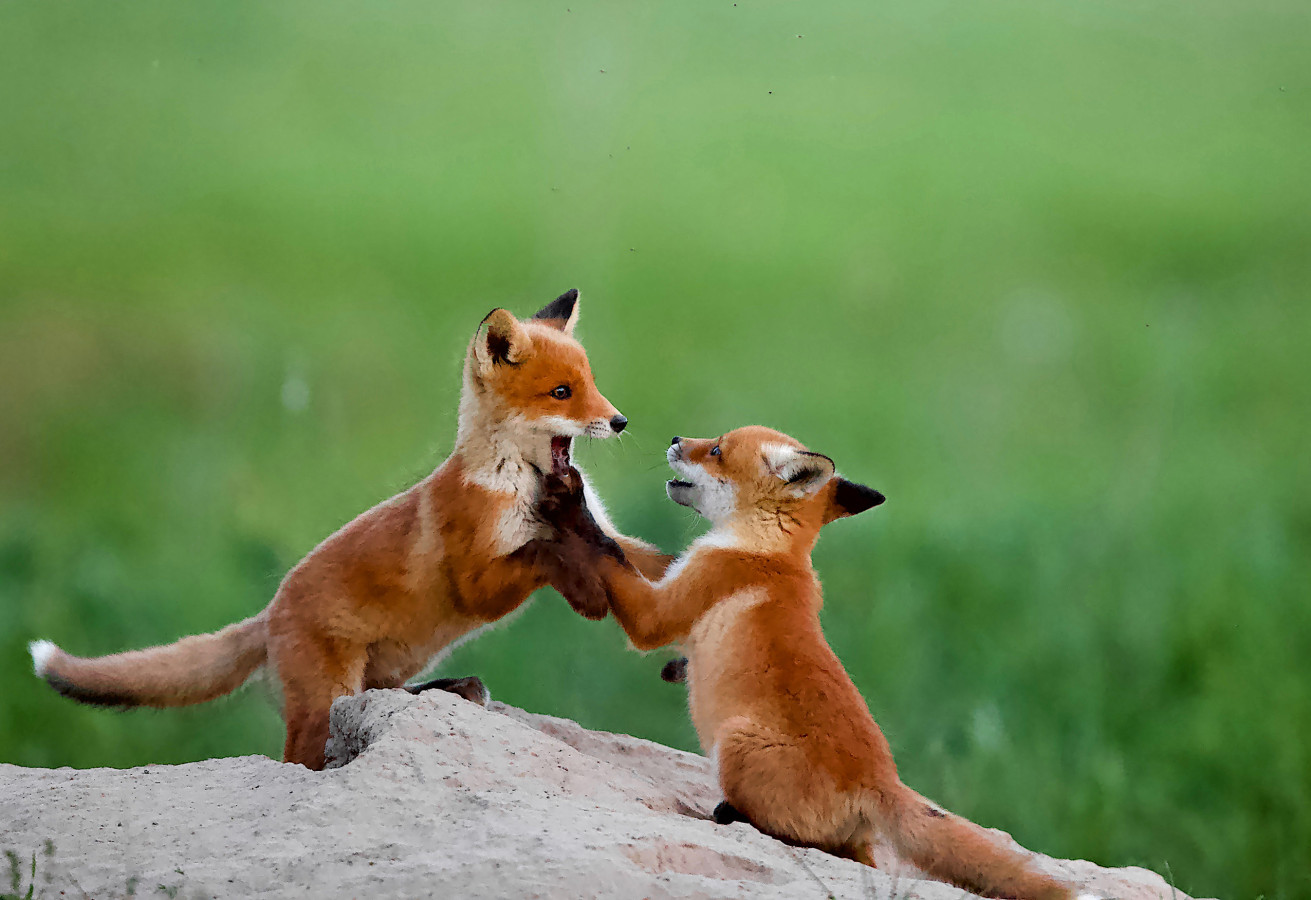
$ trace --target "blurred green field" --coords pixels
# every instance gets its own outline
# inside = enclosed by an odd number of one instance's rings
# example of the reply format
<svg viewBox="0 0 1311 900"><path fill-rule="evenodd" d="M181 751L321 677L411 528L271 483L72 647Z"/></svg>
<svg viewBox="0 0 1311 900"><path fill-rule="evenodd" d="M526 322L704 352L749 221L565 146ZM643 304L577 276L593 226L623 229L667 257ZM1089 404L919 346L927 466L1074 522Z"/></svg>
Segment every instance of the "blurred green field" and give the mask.
<svg viewBox="0 0 1311 900"><path fill-rule="evenodd" d="M1047 853L1168 871L1182 891L1229 898L1311 897L1311 304L1311 5L1293 0L1229 2L688 2L639 5L566 0L562 3L6 3L0 9L0 761L36 766L124 766L281 750L277 711L261 688L188 711L115 714L66 703L31 677L25 642L45 636L78 653L106 653L218 627L261 608L287 568L340 523L425 474L451 448L462 350L479 319L496 304L527 314L571 285L583 290L582 333L603 391L632 420L631 436L578 449L621 527L676 549L700 527L662 495L668 435L710 435L753 421L789 431L889 497L887 506L832 527L817 549L829 636L889 736L908 784ZM481 674L499 700L693 748L681 690L657 679L662 658L628 652L615 623L587 624L546 591L524 615L459 650L441 671Z"/></svg>

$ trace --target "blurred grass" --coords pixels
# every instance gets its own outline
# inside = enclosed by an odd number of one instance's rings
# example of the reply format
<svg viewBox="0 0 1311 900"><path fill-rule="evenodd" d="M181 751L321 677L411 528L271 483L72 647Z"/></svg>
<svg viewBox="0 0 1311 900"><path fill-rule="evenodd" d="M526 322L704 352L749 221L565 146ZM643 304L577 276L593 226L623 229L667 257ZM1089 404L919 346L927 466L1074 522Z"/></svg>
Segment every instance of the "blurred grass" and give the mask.
<svg viewBox="0 0 1311 900"><path fill-rule="evenodd" d="M1170 870L1183 891L1228 897L1311 897L1311 463L1309 78L1311 7L1288 0L1189 3L673 3L642 7L569 0L568 5L505 4L7 4L0 8L0 658L0 759L26 765L121 766L280 750L277 713L257 687L205 708L117 715L66 704L31 678L23 643L41 635L88 655L160 642L244 617L267 602L283 572L339 523L426 473L451 447L460 357L473 326L495 304L527 314L569 285L584 291L583 331L602 390L632 419L631 437L579 449L622 527L677 548L698 530L660 491L667 434L709 435L754 421L792 432L890 496L887 507L833 527L817 549L829 636L891 739L906 781L951 807L1049 853ZM482 674L500 700L692 748L681 691L657 680L658 661L628 652L612 622L590 626L545 595L521 617L460 650L443 671Z"/></svg>

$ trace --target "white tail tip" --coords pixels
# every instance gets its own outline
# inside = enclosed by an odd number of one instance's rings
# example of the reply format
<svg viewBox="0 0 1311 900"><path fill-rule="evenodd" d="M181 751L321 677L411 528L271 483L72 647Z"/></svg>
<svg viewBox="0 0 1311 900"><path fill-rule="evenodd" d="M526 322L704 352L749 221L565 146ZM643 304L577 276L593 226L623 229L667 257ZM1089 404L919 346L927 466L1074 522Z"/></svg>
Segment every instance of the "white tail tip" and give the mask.
<svg viewBox="0 0 1311 900"><path fill-rule="evenodd" d="M39 677L44 677L53 656L58 651L58 647L52 642L45 640L39 640L29 643L28 648L32 658L34 673Z"/></svg>

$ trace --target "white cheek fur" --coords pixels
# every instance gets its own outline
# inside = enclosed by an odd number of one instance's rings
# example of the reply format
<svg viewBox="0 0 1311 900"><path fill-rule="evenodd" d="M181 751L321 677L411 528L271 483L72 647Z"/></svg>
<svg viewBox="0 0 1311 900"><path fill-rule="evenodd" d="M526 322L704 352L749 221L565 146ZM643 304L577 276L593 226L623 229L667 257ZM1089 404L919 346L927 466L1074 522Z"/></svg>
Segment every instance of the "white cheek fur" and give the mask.
<svg viewBox="0 0 1311 900"><path fill-rule="evenodd" d="M536 430L547 431L556 435L572 437L580 437L587 433L587 426L562 416L545 416L533 420L533 425Z"/></svg>
<svg viewBox="0 0 1311 900"><path fill-rule="evenodd" d="M580 422L561 416L544 416L533 421L534 427L540 431L547 431L554 435L574 437L589 437L595 439L604 439L612 437L616 434L607 419L596 419Z"/></svg>
<svg viewBox="0 0 1311 900"><path fill-rule="evenodd" d="M697 510L706 518L713 522L723 522L736 511L736 490L732 483L711 478L705 483L698 485Z"/></svg>
<svg viewBox="0 0 1311 900"><path fill-rule="evenodd" d="M670 466L682 479L694 485L692 495L694 508L698 513L712 522L724 521L736 511L736 489L733 483L712 477L702 466L689 463L674 456L673 447L667 454Z"/></svg>

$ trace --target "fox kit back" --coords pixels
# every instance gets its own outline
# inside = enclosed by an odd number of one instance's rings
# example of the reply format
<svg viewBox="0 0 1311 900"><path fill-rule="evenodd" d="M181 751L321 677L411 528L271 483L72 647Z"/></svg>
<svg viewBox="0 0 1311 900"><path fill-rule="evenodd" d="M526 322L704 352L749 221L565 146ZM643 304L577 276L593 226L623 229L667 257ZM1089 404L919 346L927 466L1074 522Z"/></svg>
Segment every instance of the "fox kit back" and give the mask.
<svg viewBox="0 0 1311 900"><path fill-rule="evenodd" d="M550 532L533 512L543 473L569 468L573 439L584 435L600 439L619 433L628 422L597 389L584 349L572 336L579 312L578 291L569 291L525 321L500 308L490 312L479 325L466 352L455 449L449 458L419 484L369 510L327 538L288 573L268 607L255 616L214 633L183 638L173 644L90 659L73 657L46 640L31 644L34 670L58 692L81 702L109 706L178 706L210 700L236 688L261 666L269 665L280 684L287 730L284 759L321 769L332 700L365 688L401 687L458 639L512 612L547 579L539 564L540 540ZM668 560L651 546L616 534L605 520L602 525L654 578ZM431 683L481 700L485 693L476 679L455 679ZM571 589L578 612L594 619L607 614L604 598L578 601L583 592Z"/></svg>
<svg viewBox="0 0 1311 900"><path fill-rule="evenodd" d="M690 711L702 746L715 761L725 801L715 812L718 822L742 818L778 838L873 864L875 836L887 837L900 854L934 876L988 896L1043 900L1072 897L1071 887L1033 868L1028 854L1007 845L983 829L938 807L901 783L890 749L859 693L824 638L818 616L823 597L809 557L823 525L883 503L882 494L837 476L832 460L771 429L748 426L712 440L674 439L666 456L677 477L668 482L668 497L708 518L714 524L656 581L597 549L598 540L570 505L582 502L563 482L551 479L541 508L562 530L555 567L595 566L606 588L613 612L636 648L647 649L679 641L685 649Z"/></svg>

